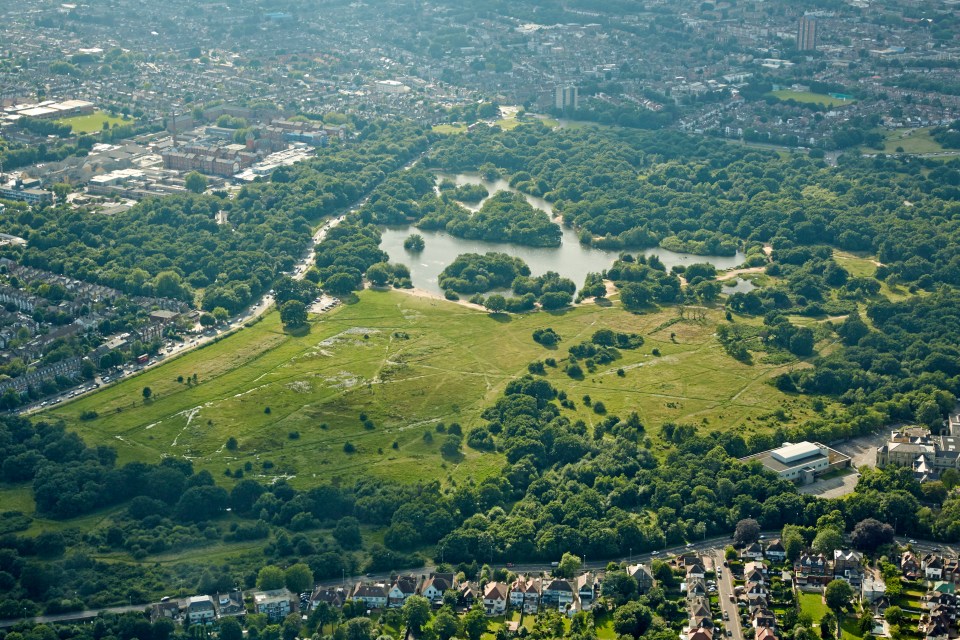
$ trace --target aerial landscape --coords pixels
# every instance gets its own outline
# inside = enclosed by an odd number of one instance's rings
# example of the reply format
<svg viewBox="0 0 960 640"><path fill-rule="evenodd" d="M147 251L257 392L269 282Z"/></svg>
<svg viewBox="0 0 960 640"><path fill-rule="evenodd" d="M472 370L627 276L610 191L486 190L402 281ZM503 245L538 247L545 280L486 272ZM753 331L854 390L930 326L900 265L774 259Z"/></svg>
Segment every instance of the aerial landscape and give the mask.
<svg viewBox="0 0 960 640"><path fill-rule="evenodd" d="M26 1L0 4L0 634L0 640L817 640L955 640L960 634L960 7L956 0L217 0Z"/></svg>

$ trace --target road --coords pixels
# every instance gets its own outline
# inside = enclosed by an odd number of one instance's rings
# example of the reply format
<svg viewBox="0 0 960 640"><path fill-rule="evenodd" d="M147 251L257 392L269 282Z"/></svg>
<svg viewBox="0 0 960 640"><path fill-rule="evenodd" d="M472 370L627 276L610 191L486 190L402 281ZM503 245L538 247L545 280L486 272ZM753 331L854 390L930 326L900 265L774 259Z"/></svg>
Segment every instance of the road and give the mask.
<svg viewBox="0 0 960 640"><path fill-rule="evenodd" d="M717 580L718 596L721 611L723 615L725 628L731 630L733 640L743 640L743 633L737 603L730 600L735 594L732 573L724 567L724 548L721 547L712 551L709 558L713 561L714 569L722 574ZM725 629L720 635L725 636Z"/></svg>

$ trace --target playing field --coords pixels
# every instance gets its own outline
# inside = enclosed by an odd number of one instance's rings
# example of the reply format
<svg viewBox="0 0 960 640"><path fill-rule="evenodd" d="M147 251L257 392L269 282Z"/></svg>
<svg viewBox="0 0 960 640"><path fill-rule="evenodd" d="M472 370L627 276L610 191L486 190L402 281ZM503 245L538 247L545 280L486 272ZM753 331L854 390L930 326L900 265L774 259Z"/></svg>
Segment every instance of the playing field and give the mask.
<svg viewBox="0 0 960 640"><path fill-rule="evenodd" d="M602 327L643 334L647 344L578 381L548 366L546 378L576 401L576 410L564 412L591 425L603 419L581 401L585 393L605 404L608 414L639 413L659 452L659 426L666 421L693 423L703 429L736 429L744 435L773 427L774 413L782 410L779 419L792 422L811 416L808 399L786 396L766 382L783 368L759 363L749 367L726 356L713 335L722 312L712 310L704 322L678 321L675 308L644 315L629 314L618 307L586 305L565 313L493 316L464 306L398 292L365 291L359 302L315 319L308 334L293 336L283 331L276 313L224 340L49 412L76 430L90 443L107 443L116 447L122 460L158 461L165 454L186 456L229 484L223 470L247 467L246 477L288 476L297 487L337 478L350 482L360 472L407 482L485 477L497 471L504 460L498 455L464 448L464 458L444 459L438 449L446 435L436 432L437 423L461 423L464 433L482 422L481 410L497 401L508 381L527 372L530 361L566 357L566 346L580 342ZM558 350L547 350L531 340L533 329L551 326L564 338ZM79 420L83 411L97 411L99 418ZM149 385L154 397L144 402L142 389ZM197 374L197 385L176 381ZM231 436L238 442L234 451L226 446ZM356 451L345 453L348 442Z"/></svg>
<svg viewBox="0 0 960 640"><path fill-rule="evenodd" d="M111 115L101 110L91 114L62 119L58 121L60 124L70 124L74 133L93 133L101 131L104 123L108 123L110 127L117 125L131 124L135 121L129 117L124 118Z"/></svg>
<svg viewBox="0 0 960 640"><path fill-rule="evenodd" d="M845 100L836 98L829 95L809 92L805 92L790 90L779 90L770 93L782 101L791 100L804 103L818 103L828 107L833 107L851 104L856 101L852 99Z"/></svg>

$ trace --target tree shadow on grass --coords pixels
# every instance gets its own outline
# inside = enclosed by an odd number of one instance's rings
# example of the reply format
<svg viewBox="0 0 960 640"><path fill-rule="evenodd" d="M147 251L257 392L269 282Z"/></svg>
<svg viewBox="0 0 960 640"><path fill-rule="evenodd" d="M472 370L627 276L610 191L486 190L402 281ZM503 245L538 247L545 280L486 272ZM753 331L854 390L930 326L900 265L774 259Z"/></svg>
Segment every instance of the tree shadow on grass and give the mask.
<svg viewBox="0 0 960 640"><path fill-rule="evenodd" d="M339 296L339 298L343 304L347 305L351 305L355 304L359 302L359 298L354 291L349 293L345 295Z"/></svg>
<svg viewBox="0 0 960 640"><path fill-rule="evenodd" d="M596 298L594 302L597 306L606 308L613 307L613 302L606 298Z"/></svg>
<svg viewBox="0 0 960 640"><path fill-rule="evenodd" d="M512 322L512 318L509 314L501 312L492 312L488 313L488 317L499 323L508 323Z"/></svg>
<svg viewBox="0 0 960 640"><path fill-rule="evenodd" d="M294 327L287 326L289 325L284 325L284 332L291 336L296 337L303 337L309 335L311 328L310 323L305 324Z"/></svg>
<svg viewBox="0 0 960 640"><path fill-rule="evenodd" d="M574 308L569 306L558 309L554 309L548 310L543 308L542 311L552 316L560 317L565 315L569 312Z"/></svg>

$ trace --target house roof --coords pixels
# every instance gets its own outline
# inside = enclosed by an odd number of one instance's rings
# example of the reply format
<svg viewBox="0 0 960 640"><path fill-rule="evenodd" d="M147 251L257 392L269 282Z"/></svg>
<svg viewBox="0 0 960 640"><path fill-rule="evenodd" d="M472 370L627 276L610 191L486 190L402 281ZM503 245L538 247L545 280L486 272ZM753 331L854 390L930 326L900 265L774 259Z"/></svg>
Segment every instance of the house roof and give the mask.
<svg viewBox="0 0 960 640"><path fill-rule="evenodd" d="M497 582L489 582L484 589L484 599L495 600L507 600L509 589L505 583Z"/></svg>

